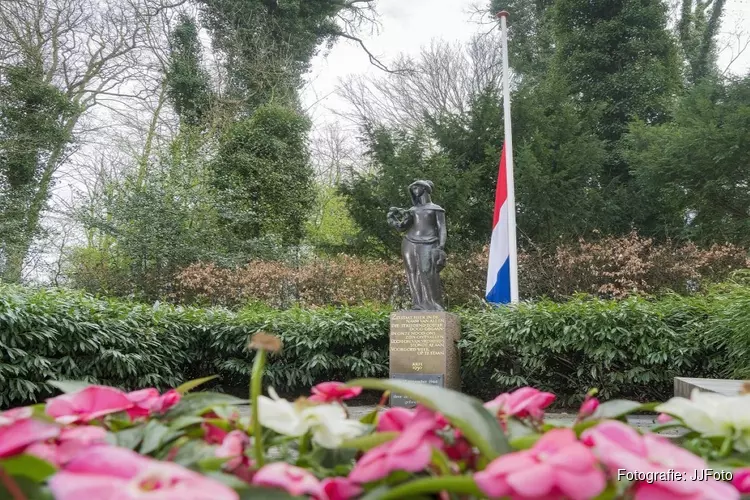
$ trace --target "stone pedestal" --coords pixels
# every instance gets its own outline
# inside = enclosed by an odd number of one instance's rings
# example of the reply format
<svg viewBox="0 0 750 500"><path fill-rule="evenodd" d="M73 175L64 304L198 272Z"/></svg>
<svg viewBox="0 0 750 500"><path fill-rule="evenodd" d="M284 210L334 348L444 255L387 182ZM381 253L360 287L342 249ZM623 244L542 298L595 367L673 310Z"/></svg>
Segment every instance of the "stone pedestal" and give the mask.
<svg viewBox="0 0 750 500"><path fill-rule="evenodd" d="M456 390L460 390L460 363L459 352L456 343L460 338L460 321L457 315L445 312L404 311L390 314L390 378L407 380L439 386ZM391 406L412 408L416 405L414 400L394 393L391 397Z"/></svg>

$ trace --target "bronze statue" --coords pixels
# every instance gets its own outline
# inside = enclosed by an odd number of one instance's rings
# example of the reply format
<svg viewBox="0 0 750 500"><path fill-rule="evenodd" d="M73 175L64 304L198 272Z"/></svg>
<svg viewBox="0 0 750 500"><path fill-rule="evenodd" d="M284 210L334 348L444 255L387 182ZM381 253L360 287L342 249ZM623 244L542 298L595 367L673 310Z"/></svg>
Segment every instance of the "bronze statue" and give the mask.
<svg viewBox="0 0 750 500"><path fill-rule="evenodd" d="M444 311L441 282L439 274L445 266L446 256L444 249L447 237L444 209L430 201L433 188L433 182L426 180L418 180L408 187L414 205L408 209L390 207L387 217L388 224L401 232L406 231L402 243L402 253L409 287L413 303L413 310L436 311Z"/></svg>

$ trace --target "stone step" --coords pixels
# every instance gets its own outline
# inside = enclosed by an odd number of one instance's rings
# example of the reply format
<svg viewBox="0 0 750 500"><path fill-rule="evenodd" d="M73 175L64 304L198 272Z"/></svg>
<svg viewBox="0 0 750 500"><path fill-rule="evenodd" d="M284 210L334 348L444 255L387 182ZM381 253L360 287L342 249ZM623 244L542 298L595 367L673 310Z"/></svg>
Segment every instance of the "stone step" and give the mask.
<svg viewBox="0 0 750 500"><path fill-rule="evenodd" d="M720 394L727 396L737 396L740 392L745 381L741 380L721 379L693 378L681 377L674 377L674 394L678 397L690 398L691 391L696 388L702 391Z"/></svg>

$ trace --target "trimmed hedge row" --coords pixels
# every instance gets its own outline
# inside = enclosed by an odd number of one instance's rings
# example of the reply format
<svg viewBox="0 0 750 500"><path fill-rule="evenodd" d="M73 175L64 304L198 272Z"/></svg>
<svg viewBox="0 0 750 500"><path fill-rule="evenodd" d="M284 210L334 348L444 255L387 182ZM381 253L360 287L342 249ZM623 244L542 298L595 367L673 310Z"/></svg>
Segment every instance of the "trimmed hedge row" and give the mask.
<svg viewBox="0 0 750 500"><path fill-rule="evenodd" d="M214 389L245 394L253 356L246 348L249 335L262 330L278 334L285 344L282 354L271 356L267 382L283 393L303 392L318 381L388 376L388 309L339 308L275 310L258 307L235 312L218 308L200 309L159 304L152 306L95 298L79 292L0 286L0 408L37 401L53 393L47 379L85 380L132 389L146 386L169 387L191 378L220 374ZM750 287L735 283L716 287L706 294L692 297L669 296L653 301L637 298L615 301L579 297L563 304L545 301L508 308L456 312L462 317L463 391L485 399L505 390L528 384L557 393L561 404L575 405L589 388L598 387L606 398L625 397L643 400L662 399L671 396L674 376L720 377L729 375L747 377L750 373L746 362L750 332Z"/></svg>

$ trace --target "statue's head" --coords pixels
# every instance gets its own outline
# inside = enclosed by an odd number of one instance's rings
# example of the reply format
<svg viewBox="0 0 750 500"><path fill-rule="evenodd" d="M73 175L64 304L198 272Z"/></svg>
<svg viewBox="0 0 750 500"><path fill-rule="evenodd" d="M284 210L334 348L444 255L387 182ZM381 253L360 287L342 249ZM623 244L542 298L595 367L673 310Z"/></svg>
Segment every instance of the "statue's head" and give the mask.
<svg viewBox="0 0 750 500"><path fill-rule="evenodd" d="M414 205L429 203L430 201L430 196L434 188L434 186L432 182L428 180L418 180L409 185L409 191Z"/></svg>

